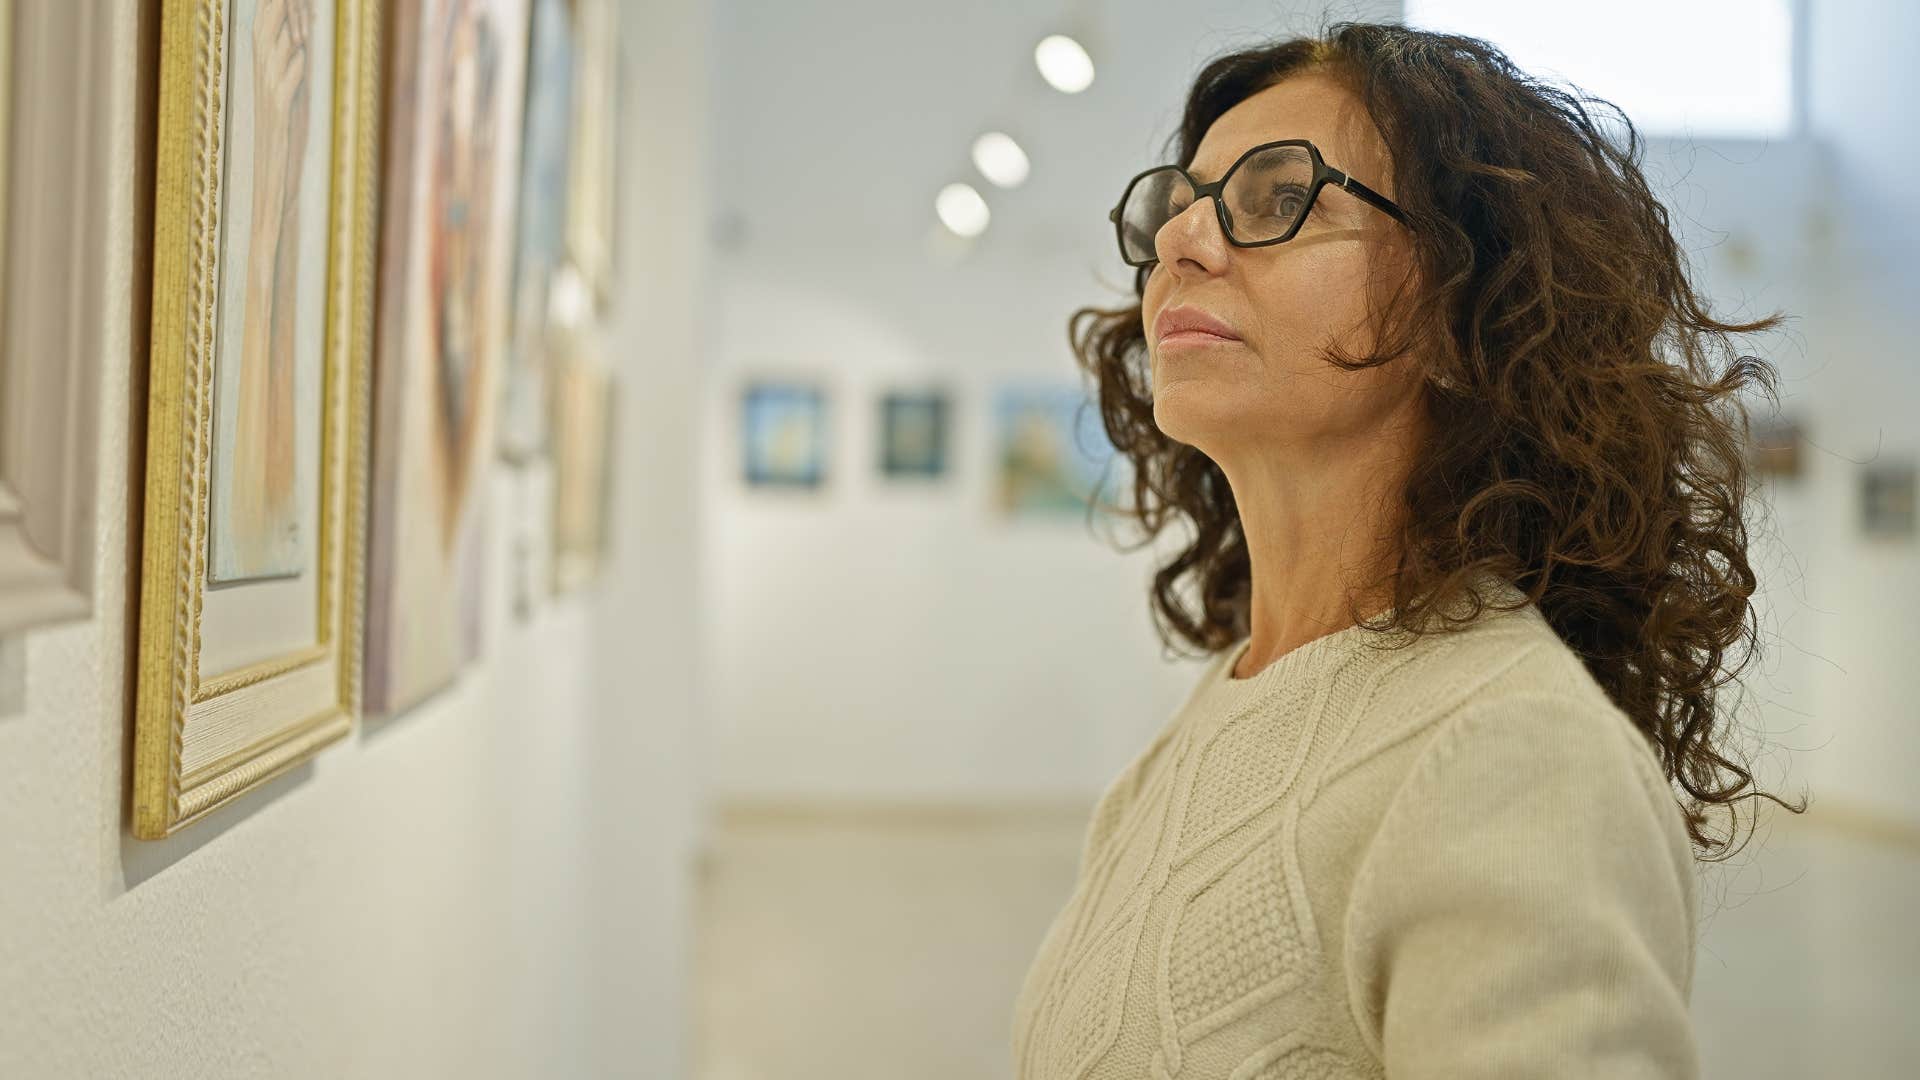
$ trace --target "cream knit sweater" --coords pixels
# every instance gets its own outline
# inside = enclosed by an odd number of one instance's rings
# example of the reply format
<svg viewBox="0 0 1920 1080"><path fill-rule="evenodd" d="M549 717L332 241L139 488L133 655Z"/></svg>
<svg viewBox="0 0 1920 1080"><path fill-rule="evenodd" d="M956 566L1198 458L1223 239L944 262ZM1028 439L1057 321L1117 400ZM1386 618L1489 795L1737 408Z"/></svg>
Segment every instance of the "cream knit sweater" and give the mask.
<svg viewBox="0 0 1920 1080"><path fill-rule="evenodd" d="M1488 610L1462 632L1424 637L1400 652L1377 652L1370 633L1354 626L1302 645L1245 680L1230 677L1246 641L1214 658L1170 721L1101 796L1087 830L1075 889L1044 938L1014 1005L1013 1052L1019 1080L1418 1078L1695 1078L1699 1072L1688 1012L1695 942L1696 870L1681 810L1650 746L1531 604L1509 614ZM1506 581L1482 579L1495 597L1520 596Z"/></svg>

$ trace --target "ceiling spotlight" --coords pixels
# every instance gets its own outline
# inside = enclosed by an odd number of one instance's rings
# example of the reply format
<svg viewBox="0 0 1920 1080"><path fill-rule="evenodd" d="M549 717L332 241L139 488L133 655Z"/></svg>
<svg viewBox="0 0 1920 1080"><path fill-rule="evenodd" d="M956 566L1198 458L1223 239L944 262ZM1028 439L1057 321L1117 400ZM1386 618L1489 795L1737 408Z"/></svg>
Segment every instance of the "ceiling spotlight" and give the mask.
<svg viewBox="0 0 1920 1080"><path fill-rule="evenodd" d="M990 181L1002 188L1015 188L1026 180L1031 169L1027 155L1011 137L996 130L979 136L972 145L972 160L981 173Z"/></svg>
<svg viewBox="0 0 1920 1080"><path fill-rule="evenodd" d="M943 224L957 235L970 238L980 235L988 225L990 215L986 202L973 187L964 183L952 183L942 189L936 199L936 211Z"/></svg>
<svg viewBox="0 0 1920 1080"><path fill-rule="evenodd" d="M1069 94L1081 92L1094 80L1094 70L1091 58L1079 42L1065 35L1050 35L1039 42L1035 49L1035 61L1044 79L1057 90Z"/></svg>

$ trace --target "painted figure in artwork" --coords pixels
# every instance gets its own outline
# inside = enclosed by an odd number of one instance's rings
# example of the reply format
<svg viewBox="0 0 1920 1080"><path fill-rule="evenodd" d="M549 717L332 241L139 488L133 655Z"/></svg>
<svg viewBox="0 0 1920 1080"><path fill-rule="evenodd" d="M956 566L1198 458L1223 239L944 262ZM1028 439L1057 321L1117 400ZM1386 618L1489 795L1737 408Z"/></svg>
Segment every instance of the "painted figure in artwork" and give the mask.
<svg viewBox="0 0 1920 1080"><path fill-rule="evenodd" d="M243 578L288 573L299 569L299 515L295 497L296 314L300 245L300 195L307 157L313 63L308 49L315 16L312 0L259 0L249 43L253 83L251 226L241 303L243 311L239 385L231 463L230 502L217 543L229 546L217 560L220 578Z"/></svg>
<svg viewBox="0 0 1920 1080"><path fill-rule="evenodd" d="M481 400L477 385L488 317L484 284L495 231L485 215L493 204L495 111L500 105L498 90L500 45L491 10L472 0L454 0L439 31L446 63L443 105L435 121L430 216L429 292L432 308L428 326L433 385L433 443L437 457L443 550L453 549L469 477L476 458L475 436Z"/></svg>

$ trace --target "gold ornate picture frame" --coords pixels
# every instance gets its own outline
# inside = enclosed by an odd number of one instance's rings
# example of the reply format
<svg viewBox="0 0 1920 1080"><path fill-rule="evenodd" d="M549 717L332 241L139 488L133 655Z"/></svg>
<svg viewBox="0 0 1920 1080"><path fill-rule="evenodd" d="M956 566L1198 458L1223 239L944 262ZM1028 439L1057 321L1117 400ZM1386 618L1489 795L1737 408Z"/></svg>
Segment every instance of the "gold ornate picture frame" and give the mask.
<svg viewBox="0 0 1920 1080"><path fill-rule="evenodd" d="M162 0L154 221L152 324L136 695L133 830L138 838L159 839L296 765L352 731L358 716L372 294L374 159L378 145L378 22L371 0Z"/></svg>

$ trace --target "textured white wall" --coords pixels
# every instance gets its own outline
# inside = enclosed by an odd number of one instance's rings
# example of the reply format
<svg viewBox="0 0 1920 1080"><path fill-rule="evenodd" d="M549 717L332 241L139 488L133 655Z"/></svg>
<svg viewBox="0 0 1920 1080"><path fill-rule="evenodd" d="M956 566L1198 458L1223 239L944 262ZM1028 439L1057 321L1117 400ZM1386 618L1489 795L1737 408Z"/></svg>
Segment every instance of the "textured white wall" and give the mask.
<svg viewBox="0 0 1920 1080"><path fill-rule="evenodd" d="M130 310L136 32L131 4L117 18L112 231L122 242L105 355L75 360L99 365L101 394L95 618L9 640L25 678L16 707L0 713L0 1075L15 1077L676 1076L682 1074L687 893L702 776L694 740L691 426L695 312L704 276L697 177L651 163L697 160L704 113L705 26L696 0L627 4L627 180L621 195L626 267L608 329L623 379L614 564L597 593L554 605L526 628L511 624L503 588L490 598L488 656L453 689L392 723L369 728L165 842L127 837L131 554L139 534L128 492L141 481L129 427L140 408Z"/></svg>

